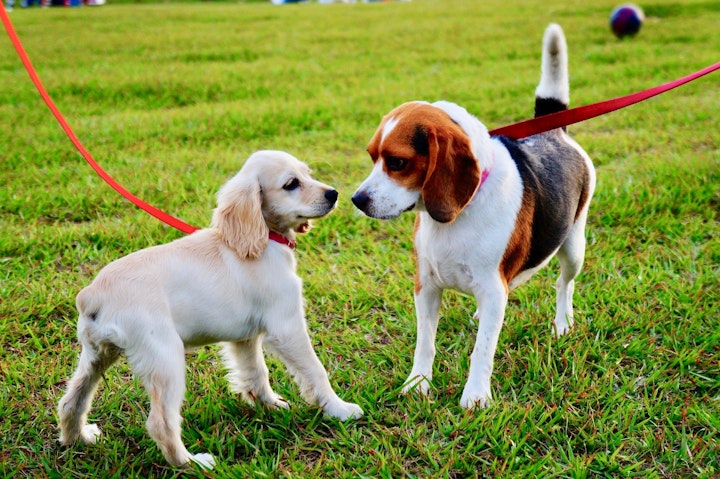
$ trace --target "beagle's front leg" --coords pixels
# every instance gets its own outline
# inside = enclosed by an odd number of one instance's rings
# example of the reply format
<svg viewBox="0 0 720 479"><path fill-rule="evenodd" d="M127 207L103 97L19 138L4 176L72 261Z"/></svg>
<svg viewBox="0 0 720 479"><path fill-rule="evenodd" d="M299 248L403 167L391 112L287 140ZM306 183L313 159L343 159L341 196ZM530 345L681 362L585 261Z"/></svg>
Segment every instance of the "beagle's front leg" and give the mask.
<svg viewBox="0 0 720 479"><path fill-rule="evenodd" d="M441 301L442 289L432 284L427 284L419 289L415 294L415 302L417 322L417 335L413 366L402 390L403 395L415 390L424 395L428 394L431 381L433 364L436 350L435 344L438 321L438 315Z"/></svg>
<svg viewBox="0 0 720 479"><path fill-rule="evenodd" d="M508 298L507 289L498 277L497 280L489 282L483 289L482 293L475 295L479 307L474 316L478 323L478 331L475 344L471 355L471 359L469 376L462 395L460 403L461 407L469 409L476 406L483 407L488 407L492 399L490 380L494 365L494 358L500 333L504 318L505 310Z"/></svg>

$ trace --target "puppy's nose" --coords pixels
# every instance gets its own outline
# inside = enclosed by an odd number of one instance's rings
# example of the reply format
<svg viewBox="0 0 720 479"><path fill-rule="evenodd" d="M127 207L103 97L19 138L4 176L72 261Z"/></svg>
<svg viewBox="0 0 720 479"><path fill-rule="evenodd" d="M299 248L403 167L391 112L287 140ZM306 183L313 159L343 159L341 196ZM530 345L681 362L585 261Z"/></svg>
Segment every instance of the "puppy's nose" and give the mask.
<svg viewBox="0 0 720 479"><path fill-rule="evenodd" d="M353 195L352 200L353 204L359 209L364 212L367 208L370 200L369 196L363 192L357 192Z"/></svg>
<svg viewBox="0 0 720 479"><path fill-rule="evenodd" d="M337 200L338 196L338 191L334 190L327 190L324 196L330 203L334 204Z"/></svg>

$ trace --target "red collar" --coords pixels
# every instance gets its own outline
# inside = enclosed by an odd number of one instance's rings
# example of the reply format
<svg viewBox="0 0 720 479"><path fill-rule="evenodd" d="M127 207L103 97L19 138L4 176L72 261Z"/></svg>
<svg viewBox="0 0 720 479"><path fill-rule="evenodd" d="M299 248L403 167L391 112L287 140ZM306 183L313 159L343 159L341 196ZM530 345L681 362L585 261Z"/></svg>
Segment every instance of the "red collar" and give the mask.
<svg viewBox="0 0 720 479"><path fill-rule="evenodd" d="M269 239L276 242L287 246L294 251L296 245L295 241L290 239L283 235L274 231L269 231Z"/></svg>

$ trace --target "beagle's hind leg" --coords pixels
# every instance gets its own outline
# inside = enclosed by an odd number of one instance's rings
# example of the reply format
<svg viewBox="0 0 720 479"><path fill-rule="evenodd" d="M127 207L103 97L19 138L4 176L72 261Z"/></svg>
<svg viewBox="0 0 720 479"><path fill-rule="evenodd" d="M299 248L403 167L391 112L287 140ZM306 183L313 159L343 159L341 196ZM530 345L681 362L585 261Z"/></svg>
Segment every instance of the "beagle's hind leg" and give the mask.
<svg viewBox="0 0 720 479"><path fill-rule="evenodd" d="M554 322L555 331L558 336L566 334L573 325L573 299L575 279L580 272L583 264L586 244L585 231L585 220L584 216L576 221L564 243L558 251L557 256L560 263L561 271L556 283L556 316Z"/></svg>

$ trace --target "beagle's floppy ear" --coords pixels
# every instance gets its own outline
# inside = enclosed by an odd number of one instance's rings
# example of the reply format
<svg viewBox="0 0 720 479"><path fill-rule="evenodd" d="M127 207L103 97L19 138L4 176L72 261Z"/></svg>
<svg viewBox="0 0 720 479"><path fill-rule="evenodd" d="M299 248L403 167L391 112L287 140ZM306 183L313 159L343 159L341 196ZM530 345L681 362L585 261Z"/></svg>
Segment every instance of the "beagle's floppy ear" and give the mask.
<svg viewBox="0 0 720 479"><path fill-rule="evenodd" d="M481 172L477 160L472 152L469 139L456 124L452 123L446 126L434 126L426 129L427 134L429 163L426 178L423 185L422 192L423 200L427 211L434 220L443 223L451 223L472 199L481 181Z"/></svg>
<svg viewBox="0 0 720 479"><path fill-rule="evenodd" d="M269 240L269 229L265 222L261 209L262 201L259 181L242 178L240 182L231 180L218 192L218 206L214 212L212 220L212 227L216 228L221 239L231 248L237 251L242 259L258 259L267 247Z"/></svg>

